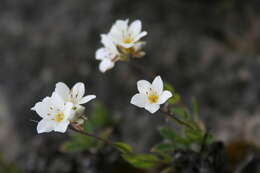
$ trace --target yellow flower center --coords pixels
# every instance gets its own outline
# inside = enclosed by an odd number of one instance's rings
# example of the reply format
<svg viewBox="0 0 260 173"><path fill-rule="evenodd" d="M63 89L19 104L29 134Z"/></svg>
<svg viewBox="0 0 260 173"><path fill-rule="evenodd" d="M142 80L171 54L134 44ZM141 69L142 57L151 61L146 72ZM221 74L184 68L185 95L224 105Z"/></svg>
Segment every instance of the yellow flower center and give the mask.
<svg viewBox="0 0 260 173"><path fill-rule="evenodd" d="M60 113L55 114L54 120L59 123L60 122L64 119L64 114L62 112L58 112Z"/></svg>
<svg viewBox="0 0 260 173"><path fill-rule="evenodd" d="M158 98L159 98L156 94L152 94L148 96L149 103L157 103L158 102Z"/></svg>
<svg viewBox="0 0 260 173"><path fill-rule="evenodd" d="M126 38L122 41L126 44L128 44L132 42L132 39L128 37L129 38Z"/></svg>

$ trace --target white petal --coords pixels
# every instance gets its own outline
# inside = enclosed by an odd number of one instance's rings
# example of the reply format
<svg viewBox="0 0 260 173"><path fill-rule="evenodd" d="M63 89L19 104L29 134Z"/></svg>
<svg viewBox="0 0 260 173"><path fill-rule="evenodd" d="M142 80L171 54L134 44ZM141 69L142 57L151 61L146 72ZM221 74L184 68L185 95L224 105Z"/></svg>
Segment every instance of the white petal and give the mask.
<svg viewBox="0 0 260 173"><path fill-rule="evenodd" d="M146 110L153 114L154 113L160 109L160 106L157 104L146 104L145 107Z"/></svg>
<svg viewBox="0 0 260 173"><path fill-rule="evenodd" d="M90 95L83 97L79 102L79 104L84 104L90 101L91 100L96 98L96 96L94 95Z"/></svg>
<svg viewBox="0 0 260 173"><path fill-rule="evenodd" d="M61 95L59 95L55 92L54 91L51 97L52 105L53 108L54 106L54 109L58 109L63 110L65 103L65 101L59 96Z"/></svg>
<svg viewBox="0 0 260 173"><path fill-rule="evenodd" d="M117 44L121 44L119 45L125 48L130 48L134 46L136 44L133 42L129 43L128 43L121 42Z"/></svg>
<svg viewBox="0 0 260 173"><path fill-rule="evenodd" d="M113 41L111 37L111 36L103 34L101 36L101 41L104 45L104 47L109 49L110 50L112 54L117 54L118 52L116 46Z"/></svg>
<svg viewBox="0 0 260 173"><path fill-rule="evenodd" d="M171 96L172 98L172 93L169 91L166 90L164 91L163 92L159 97L158 104L162 104L166 102Z"/></svg>
<svg viewBox="0 0 260 173"><path fill-rule="evenodd" d="M124 20L117 20L113 26L112 25L111 32L118 32L127 31L128 25L128 19Z"/></svg>
<svg viewBox="0 0 260 173"><path fill-rule="evenodd" d="M46 132L52 132L50 131L54 130L54 125L53 121L47 121L49 120L42 119L38 124L37 126L37 130L38 134Z"/></svg>
<svg viewBox="0 0 260 173"><path fill-rule="evenodd" d="M99 48L96 52L95 56L96 60L102 60L107 57L108 57L109 54L106 48L102 47L103 48Z"/></svg>
<svg viewBox="0 0 260 173"><path fill-rule="evenodd" d="M80 105L74 105L76 109L73 109L74 112L76 112L72 115L74 116L69 117L68 120L73 121L77 121L80 117L84 115L85 109L85 107Z"/></svg>
<svg viewBox="0 0 260 173"><path fill-rule="evenodd" d="M117 20L113 26L112 26L110 31L109 34L111 37L111 38L115 43L120 44L122 42L124 34L128 32L128 19L126 20Z"/></svg>
<svg viewBox="0 0 260 173"><path fill-rule="evenodd" d="M63 121L57 124L57 125L54 129L55 132L58 132L65 133L67 129L70 122L67 120L65 121Z"/></svg>
<svg viewBox="0 0 260 173"><path fill-rule="evenodd" d="M75 102L79 102L77 101L81 100L85 93L85 87L84 83L80 82L79 82L75 84L72 89L72 95Z"/></svg>
<svg viewBox="0 0 260 173"><path fill-rule="evenodd" d="M160 95L162 93L163 89L163 84L162 80L160 76L158 76L153 80L152 85L152 89Z"/></svg>
<svg viewBox="0 0 260 173"><path fill-rule="evenodd" d="M144 108L147 102L147 98L146 95L142 94L135 94L131 99L130 103L138 107L143 108Z"/></svg>
<svg viewBox="0 0 260 173"><path fill-rule="evenodd" d="M99 70L104 73L105 72L110 69L113 68L115 63L108 59L105 59L102 61L101 62L99 65Z"/></svg>
<svg viewBox="0 0 260 173"><path fill-rule="evenodd" d="M133 21L129 27L129 31L131 34L131 35L135 37L136 36L141 32L142 24L141 26L141 21L139 20L135 20L134 23Z"/></svg>
<svg viewBox="0 0 260 173"><path fill-rule="evenodd" d="M63 112L64 114L64 118L65 120L72 119L75 115L75 111L73 110L74 104L70 102L67 102L65 105Z"/></svg>
<svg viewBox="0 0 260 173"><path fill-rule="evenodd" d="M148 94L146 93L150 90L151 86L151 83L145 80L139 80L137 83L137 87L139 92L143 94Z"/></svg>
<svg viewBox="0 0 260 173"><path fill-rule="evenodd" d="M48 113L50 113L50 108L52 105L51 98L49 97L45 97L47 98L44 98L42 102L40 102L36 103L34 107L30 109L36 111L39 116L43 118L46 116L47 116Z"/></svg>
<svg viewBox="0 0 260 173"><path fill-rule="evenodd" d="M138 41L139 40L143 37L147 35L147 33L148 32L144 31L139 34L134 38L134 42Z"/></svg>
<svg viewBox="0 0 260 173"><path fill-rule="evenodd" d="M62 82L58 82L56 85L55 92L65 101L67 101L69 97L70 91L70 90L66 84Z"/></svg>

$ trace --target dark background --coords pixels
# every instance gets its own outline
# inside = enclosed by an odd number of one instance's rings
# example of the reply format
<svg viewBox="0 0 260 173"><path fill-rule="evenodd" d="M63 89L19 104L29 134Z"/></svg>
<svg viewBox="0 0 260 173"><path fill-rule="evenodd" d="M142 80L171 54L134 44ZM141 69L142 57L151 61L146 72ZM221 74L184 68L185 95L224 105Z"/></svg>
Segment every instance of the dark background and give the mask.
<svg viewBox="0 0 260 173"><path fill-rule="evenodd" d="M90 159L75 155L60 153L58 149L63 140L67 139L67 135L54 133L41 135L36 134L36 123L29 120L39 118L30 109L35 103L52 92L56 82L63 81L70 86L79 81L85 82L87 89L87 93L96 93L97 99L106 106L115 114L119 114L122 118L119 127L123 140L135 146L137 151L143 151L154 142L157 131L157 125L165 122L158 114L150 115L145 111L130 105L130 97L137 92L136 81L140 79L153 79L137 73L125 63L117 63L115 68L104 74L98 71L98 63L95 59L95 50L101 46L99 34L108 32L112 24L118 19L142 20L143 27L149 34L144 38L147 42L145 49L147 55L142 59L132 60L157 74L172 84L183 97L186 104L190 105L190 100L193 95L198 99L205 124L213 130L216 138L227 142L236 138L244 138L258 144L260 133L251 128L256 122L260 122L259 107L260 85L259 77L260 67L260 4L258 0L245 1L239 0L221 0L214 3L208 0L130 0L97 0L93 1L81 0L0 0L0 151L6 161L15 163L18 167L26 172L91 172L95 172L95 165L90 168ZM92 102L86 108L91 110Z"/></svg>

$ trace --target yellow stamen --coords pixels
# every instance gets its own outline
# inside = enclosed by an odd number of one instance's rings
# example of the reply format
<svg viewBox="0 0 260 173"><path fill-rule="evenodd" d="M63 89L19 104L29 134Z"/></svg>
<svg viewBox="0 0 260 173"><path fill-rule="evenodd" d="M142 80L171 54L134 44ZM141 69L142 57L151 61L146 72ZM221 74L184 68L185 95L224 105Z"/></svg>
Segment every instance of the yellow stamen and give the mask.
<svg viewBox="0 0 260 173"><path fill-rule="evenodd" d="M148 96L148 99L150 103L157 103L158 101L158 96L156 94L152 94Z"/></svg>
<svg viewBox="0 0 260 173"><path fill-rule="evenodd" d="M132 42L132 39L131 38L127 38L122 41L126 44L128 44Z"/></svg>
<svg viewBox="0 0 260 173"><path fill-rule="evenodd" d="M55 116L54 120L59 123L60 122L64 119L64 114L62 112L58 112L60 113L55 114Z"/></svg>

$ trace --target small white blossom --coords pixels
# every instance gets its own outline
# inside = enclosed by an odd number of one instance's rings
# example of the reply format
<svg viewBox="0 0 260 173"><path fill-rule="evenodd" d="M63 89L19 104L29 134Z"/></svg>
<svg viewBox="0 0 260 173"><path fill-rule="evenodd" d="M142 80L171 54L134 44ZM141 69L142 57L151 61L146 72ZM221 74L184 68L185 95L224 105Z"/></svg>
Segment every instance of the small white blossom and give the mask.
<svg viewBox="0 0 260 173"><path fill-rule="evenodd" d="M141 33L142 27L142 25L140 20L136 20L129 25L131 26L128 26L128 19L126 20L117 20L110 30L109 34L116 45L122 46L124 48L129 48L134 47L137 42L143 37L147 35L147 33L146 31L142 31Z"/></svg>
<svg viewBox="0 0 260 173"><path fill-rule="evenodd" d="M163 92L163 82L160 76L158 76L153 80L152 84L149 82L145 80L140 80L137 82L137 86L139 93L134 95L131 100L131 104L141 108L144 108L151 113L154 113L159 110L161 104L165 103L171 96L172 98L172 94L170 91L164 90Z"/></svg>
<svg viewBox="0 0 260 173"><path fill-rule="evenodd" d="M59 82L56 84L55 93L57 93L64 101L65 102L71 102L73 105L73 110L75 111L75 115L73 119L71 120L76 120L81 116L82 116L85 110L85 107L81 105L84 104L96 98L96 96L94 95L90 95L84 96L85 92L85 87L84 83L79 82L74 85L71 90L65 83L61 82Z"/></svg>
<svg viewBox="0 0 260 173"><path fill-rule="evenodd" d="M38 124L37 127L37 131L39 134L41 133L54 131L64 133L66 130L70 122L70 120L74 115L74 111L72 110L73 104L70 102L64 102L64 101L57 93L53 93L51 97L47 97L42 100L41 102L36 103L32 110L36 111L37 113L42 119Z"/></svg>
<svg viewBox="0 0 260 173"><path fill-rule="evenodd" d="M102 34L101 37L101 42L103 43L104 47L100 48L96 51L96 59L101 61L99 65L99 70L104 73L105 72L108 70L112 69L114 66L116 61L119 60L120 56L120 55L116 47L116 46L108 35Z"/></svg>

